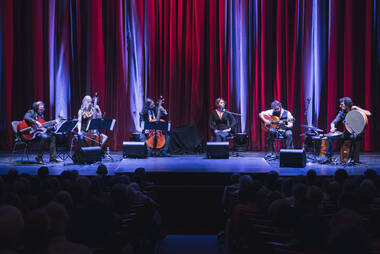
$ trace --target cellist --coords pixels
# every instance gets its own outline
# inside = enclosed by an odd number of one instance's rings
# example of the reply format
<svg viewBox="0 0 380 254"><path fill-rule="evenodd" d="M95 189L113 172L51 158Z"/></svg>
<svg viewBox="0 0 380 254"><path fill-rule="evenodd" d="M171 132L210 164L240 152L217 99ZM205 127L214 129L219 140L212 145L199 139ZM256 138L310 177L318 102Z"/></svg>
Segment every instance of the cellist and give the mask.
<svg viewBox="0 0 380 254"><path fill-rule="evenodd" d="M142 110L140 113L140 126L142 122L158 121L162 120L167 121L168 119L168 113L165 108L161 105L160 109L155 104L155 103L152 99L148 98L147 98L145 102ZM165 145L159 152L153 151L152 150L149 146L147 146L148 150L148 156L166 156L168 150L170 137L169 137L168 133L163 133L165 136ZM144 142L147 140L150 131L146 129L142 130L142 134L140 136L140 140ZM159 109L160 110L160 119L156 119L157 114Z"/></svg>
<svg viewBox="0 0 380 254"><path fill-rule="evenodd" d="M86 95L82 100L82 104L78 112L78 124L77 126L79 139L82 147L84 147L88 146L87 140L85 135L87 134L86 130L90 120L92 119L99 118L103 115L102 114L100 107L98 105L94 105L93 100L90 95Z"/></svg>

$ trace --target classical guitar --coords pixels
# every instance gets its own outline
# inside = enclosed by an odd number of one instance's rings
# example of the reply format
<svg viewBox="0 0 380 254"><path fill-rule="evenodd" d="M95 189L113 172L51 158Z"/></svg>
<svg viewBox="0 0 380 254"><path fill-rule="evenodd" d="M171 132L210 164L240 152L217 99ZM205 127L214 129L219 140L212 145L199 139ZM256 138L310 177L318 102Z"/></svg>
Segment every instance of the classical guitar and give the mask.
<svg viewBox="0 0 380 254"><path fill-rule="evenodd" d="M35 124L29 124L24 120L19 122L17 126L17 130L21 135L24 140L31 140L35 139L37 134L40 133L46 133L49 129L53 127L57 124L57 120L47 121L41 118L37 118L39 119L35 120L42 124L41 125L40 127Z"/></svg>
<svg viewBox="0 0 380 254"><path fill-rule="evenodd" d="M262 130L265 130L263 131L268 132L270 128L272 128L276 129L280 128L280 126L286 122L295 122L295 118L294 118L287 120L280 120L280 118L276 116L272 116L264 115L263 117L271 123L267 124L263 121L262 122Z"/></svg>

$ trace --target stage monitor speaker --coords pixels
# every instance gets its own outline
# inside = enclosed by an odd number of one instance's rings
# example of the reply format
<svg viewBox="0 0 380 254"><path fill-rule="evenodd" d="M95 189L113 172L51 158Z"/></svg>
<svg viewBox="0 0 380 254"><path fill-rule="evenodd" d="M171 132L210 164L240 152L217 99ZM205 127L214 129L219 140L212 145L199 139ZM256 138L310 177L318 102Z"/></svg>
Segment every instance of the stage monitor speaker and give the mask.
<svg viewBox="0 0 380 254"><path fill-rule="evenodd" d="M306 166L306 155L304 150L302 149L281 149L280 152L280 167L287 167L302 168Z"/></svg>
<svg viewBox="0 0 380 254"><path fill-rule="evenodd" d="M138 132L134 132L136 133L132 133L130 136L129 140L132 141L136 141L136 142L140 141L140 137L142 134Z"/></svg>
<svg viewBox="0 0 380 254"><path fill-rule="evenodd" d="M247 133L236 133L233 140L233 150L239 152L244 152L248 151L249 141L249 139Z"/></svg>
<svg viewBox="0 0 380 254"><path fill-rule="evenodd" d="M123 144L123 157L134 158L146 158L147 156L147 150L145 142L126 141L124 141Z"/></svg>
<svg viewBox="0 0 380 254"><path fill-rule="evenodd" d="M73 160L75 164L86 164L84 163L90 164L94 163L98 161L101 161L103 154L102 148L98 146L94 146L92 147L83 147L76 151L73 156Z"/></svg>
<svg viewBox="0 0 380 254"><path fill-rule="evenodd" d="M206 154L207 158L212 159L228 159L229 157L229 142L207 142L206 147Z"/></svg>

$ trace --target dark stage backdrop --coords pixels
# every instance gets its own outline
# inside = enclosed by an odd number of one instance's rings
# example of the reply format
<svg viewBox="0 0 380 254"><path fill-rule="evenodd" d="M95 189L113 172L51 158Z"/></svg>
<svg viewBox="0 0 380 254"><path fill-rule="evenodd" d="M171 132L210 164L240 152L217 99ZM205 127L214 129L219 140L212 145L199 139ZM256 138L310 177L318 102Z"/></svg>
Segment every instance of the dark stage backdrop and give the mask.
<svg viewBox="0 0 380 254"><path fill-rule="evenodd" d="M107 117L117 118L115 130L111 136L111 149L120 149L123 140L127 139L130 133L139 130L138 114L146 97L164 96L173 128L193 123L197 125L202 135L209 138L208 117L217 97L225 97L229 110L243 114L238 119L239 131L248 132L251 150L260 150L264 148L265 140L257 113L269 107L272 100L279 99L296 117L295 138L297 145L301 144L299 136L302 130L298 125L308 123L326 129L338 111L338 98L350 95L356 104L373 112L366 131L364 148L367 152L380 149L380 117L376 114L380 107L380 46L380 0L357 1L353 0L200 0L59 0L1 0L0 5L0 89L1 93L0 112L0 148L10 149L12 142L10 121L21 119L34 100L43 100L47 104L47 118L53 118L61 113L70 118L76 117L82 98L87 94L98 92L100 105ZM304 109L310 101L307 114Z"/></svg>

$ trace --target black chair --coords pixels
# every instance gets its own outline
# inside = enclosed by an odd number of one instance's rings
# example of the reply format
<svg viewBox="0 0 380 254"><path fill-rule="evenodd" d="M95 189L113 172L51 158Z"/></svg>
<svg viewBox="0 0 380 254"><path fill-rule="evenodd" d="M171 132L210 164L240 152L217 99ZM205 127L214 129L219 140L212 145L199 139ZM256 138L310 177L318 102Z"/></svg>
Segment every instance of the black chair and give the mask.
<svg viewBox="0 0 380 254"><path fill-rule="evenodd" d="M28 145L33 141L28 141L23 139L17 129L17 124L18 126L19 121L12 121L11 124L13 132L14 138L12 153L13 155L16 151L16 147L19 145L24 145L24 150L22 160L26 154L26 156L29 161Z"/></svg>

